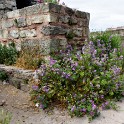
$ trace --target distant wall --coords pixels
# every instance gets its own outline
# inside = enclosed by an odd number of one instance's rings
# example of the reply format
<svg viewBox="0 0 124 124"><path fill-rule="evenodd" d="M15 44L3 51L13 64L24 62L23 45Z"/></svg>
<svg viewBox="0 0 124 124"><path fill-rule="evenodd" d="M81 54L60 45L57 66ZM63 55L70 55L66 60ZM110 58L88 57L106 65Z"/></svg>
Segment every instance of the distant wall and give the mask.
<svg viewBox="0 0 124 124"><path fill-rule="evenodd" d="M123 40L124 43L124 26L120 27L114 28L108 28L107 31L111 32L111 33L120 35L122 40Z"/></svg>
<svg viewBox="0 0 124 124"><path fill-rule="evenodd" d="M90 15L89 13L76 10L60 5L53 4L51 3L47 4L41 3L43 4L38 4L21 9L8 12L4 15L5 17L0 20L0 41L6 43L10 41L14 41L15 42L18 49L22 49L22 45L24 47L28 47L32 48L37 45L40 47L40 54L43 55L47 55L51 52L67 45L67 44L71 44L77 46L81 46L88 40L89 36L89 25Z"/></svg>

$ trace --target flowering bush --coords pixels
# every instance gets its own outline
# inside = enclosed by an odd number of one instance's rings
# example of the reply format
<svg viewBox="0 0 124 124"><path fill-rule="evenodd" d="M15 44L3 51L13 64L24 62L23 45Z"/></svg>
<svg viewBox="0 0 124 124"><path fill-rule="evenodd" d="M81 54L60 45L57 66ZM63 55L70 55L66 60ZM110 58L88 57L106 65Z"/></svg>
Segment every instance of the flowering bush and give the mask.
<svg viewBox="0 0 124 124"><path fill-rule="evenodd" d="M124 82L123 84L124 77L122 73L123 57L119 50L119 46L120 42L114 39L118 37L108 35L110 36L105 39L100 39L101 38L105 38L106 34L102 34L98 39L95 39L98 35L96 37L92 37L92 41L84 45L81 50L77 49L73 49L70 45L64 50L60 50L59 56L55 56L50 59L49 65L42 64L40 68L41 69L40 78L41 81L32 86L33 91L32 92L32 98L39 108L45 109L53 103L53 102L58 101L65 105L68 109L71 116L81 116L88 115L91 120L100 114L99 109L100 108L104 109L112 107L112 100L119 100L123 96L124 86Z"/></svg>
<svg viewBox="0 0 124 124"><path fill-rule="evenodd" d="M15 63L18 56L18 53L15 47L15 45L12 41L12 43L8 44L8 46L0 44L0 64L2 64L11 65Z"/></svg>

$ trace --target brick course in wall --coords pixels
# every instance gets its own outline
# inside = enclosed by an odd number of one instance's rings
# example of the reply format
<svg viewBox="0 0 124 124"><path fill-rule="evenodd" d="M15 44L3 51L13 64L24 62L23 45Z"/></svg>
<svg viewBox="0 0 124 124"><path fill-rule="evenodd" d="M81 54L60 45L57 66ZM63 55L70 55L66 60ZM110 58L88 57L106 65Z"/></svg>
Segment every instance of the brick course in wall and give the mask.
<svg viewBox="0 0 124 124"><path fill-rule="evenodd" d="M41 3L43 4L38 4L21 9L12 11L11 12L7 12L4 16L5 17L0 20L0 41L6 43L10 41L14 41L17 45L16 45L19 50L21 50L23 46L24 47L29 47L31 48L37 45L40 46L40 54L43 55L48 55L53 51L58 50L56 49L64 47L68 44L70 44L80 46L84 44L84 41L87 41L89 37L89 25L90 15L89 13L76 10L60 5L58 5L50 3L49 4Z"/></svg>

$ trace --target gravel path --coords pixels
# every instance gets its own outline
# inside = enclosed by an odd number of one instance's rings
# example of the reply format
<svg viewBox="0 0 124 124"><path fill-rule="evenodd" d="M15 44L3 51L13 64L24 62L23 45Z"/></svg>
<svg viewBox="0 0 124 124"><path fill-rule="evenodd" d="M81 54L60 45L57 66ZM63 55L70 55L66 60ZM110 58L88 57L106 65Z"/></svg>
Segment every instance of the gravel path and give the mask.
<svg viewBox="0 0 124 124"><path fill-rule="evenodd" d="M72 118L68 115L67 111L55 109L51 112L47 113L43 111L38 112L35 108L32 107L32 103L30 102L30 98L29 93L19 90L12 86L8 85L1 85L0 83L0 108L2 108L12 113L13 117L11 123L12 124L88 124L88 120L87 117L79 118L76 117ZM118 111L110 110L102 111L100 117L99 117L91 122L91 124L124 124L124 100L121 102L117 103L120 107ZM5 101L3 102L6 102L2 105L1 106L1 102Z"/></svg>

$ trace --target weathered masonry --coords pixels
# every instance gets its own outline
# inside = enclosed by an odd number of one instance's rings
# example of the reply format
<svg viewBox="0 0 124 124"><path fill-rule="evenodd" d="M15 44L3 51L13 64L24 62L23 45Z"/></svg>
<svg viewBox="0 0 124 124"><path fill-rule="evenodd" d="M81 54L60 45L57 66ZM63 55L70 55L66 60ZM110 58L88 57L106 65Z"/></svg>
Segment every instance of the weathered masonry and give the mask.
<svg viewBox="0 0 124 124"><path fill-rule="evenodd" d="M30 47L31 49L37 45L40 47L40 54L43 55L49 55L51 51L55 51L59 48L65 47L68 43L69 44L80 46L85 42L88 40L89 34L89 25L90 15L89 13L76 10L60 5L58 5L50 3L46 4L47 3L41 3L43 4L38 4L9 12L5 13L1 20L0 18L0 41L3 43L7 43L11 41L15 41L18 50L22 50L22 46L25 47ZM13 3L12 7L15 7L15 4Z"/></svg>
<svg viewBox="0 0 124 124"><path fill-rule="evenodd" d="M0 0L0 19L1 19L5 17L4 14L8 12L16 9L16 4L15 0Z"/></svg>

